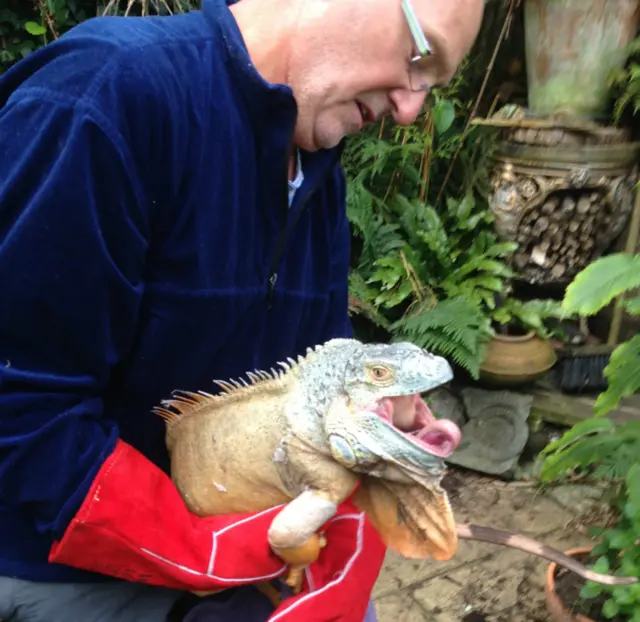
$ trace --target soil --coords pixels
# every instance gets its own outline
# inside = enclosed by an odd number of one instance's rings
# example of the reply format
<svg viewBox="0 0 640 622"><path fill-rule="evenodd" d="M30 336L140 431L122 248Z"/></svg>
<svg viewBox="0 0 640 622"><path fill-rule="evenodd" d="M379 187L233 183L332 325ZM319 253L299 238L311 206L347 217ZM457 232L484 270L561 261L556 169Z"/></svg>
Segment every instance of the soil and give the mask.
<svg viewBox="0 0 640 622"><path fill-rule="evenodd" d="M591 599L587 602L579 602L580 598L579 593L585 583L584 579L573 573L564 569L561 569L556 572L556 591L561 601L568 610L575 614L578 613L597 622L627 622L627 617L617 616L613 618L607 618L602 613L602 606L607 599L607 595L602 596L595 599ZM576 556L582 563L586 564L590 563L588 556L584 555Z"/></svg>

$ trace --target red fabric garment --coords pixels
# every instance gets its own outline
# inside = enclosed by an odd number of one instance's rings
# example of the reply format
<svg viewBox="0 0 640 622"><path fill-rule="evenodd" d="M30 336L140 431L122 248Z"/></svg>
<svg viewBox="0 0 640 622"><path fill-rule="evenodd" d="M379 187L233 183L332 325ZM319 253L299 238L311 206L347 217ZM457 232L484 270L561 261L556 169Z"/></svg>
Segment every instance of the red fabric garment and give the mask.
<svg viewBox="0 0 640 622"><path fill-rule="evenodd" d="M269 547L267 535L270 524L280 507L258 513L200 518L189 512L170 478L133 447L119 440L115 449L102 467L81 507L59 542L54 542L48 561L69 565L127 580L185 590L214 590L263 581L282 576L288 567ZM372 526L351 502L347 500L325 527L328 544L317 561L308 569L303 593L284 601L273 614L271 620L317 622L340 621L361 622L384 558L385 547Z"/></svg>

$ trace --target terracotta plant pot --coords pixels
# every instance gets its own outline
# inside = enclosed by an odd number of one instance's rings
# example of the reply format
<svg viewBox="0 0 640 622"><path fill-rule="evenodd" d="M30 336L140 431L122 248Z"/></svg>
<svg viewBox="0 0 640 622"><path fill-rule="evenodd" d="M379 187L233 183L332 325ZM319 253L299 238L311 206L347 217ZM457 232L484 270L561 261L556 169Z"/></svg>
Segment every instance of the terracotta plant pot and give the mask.
<svg viewBox="0 0 640 622"><path fill-rule="evenodd" d="M496 385L510 385L521 384L534 381L542 376L553 367L557 360L556 354L550 341L542 339L532 331L523 335L507 335L499 334L495 335L488 345L484 360L480 368L480 378L485 382Z"/></svg>
<svg viewBox="0 0 640 622"><path fill-rule="evenodd" d="M556 574L558 567L556 563L551 563L547 569L545 585L545 597L547 609L553 622L594 622L593 619L580 614L575 614L571 613L561 600L556 591ZM590 553L593 547L580 547L567 550L565 554L569 556L580 556Z"/></svg>

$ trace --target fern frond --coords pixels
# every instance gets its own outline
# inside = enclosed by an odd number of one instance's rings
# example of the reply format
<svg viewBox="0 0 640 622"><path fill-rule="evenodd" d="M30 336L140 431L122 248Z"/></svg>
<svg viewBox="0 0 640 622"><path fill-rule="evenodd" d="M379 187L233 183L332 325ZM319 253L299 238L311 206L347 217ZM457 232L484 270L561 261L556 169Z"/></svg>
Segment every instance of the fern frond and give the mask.
<svg viewBox="0 0 640 622"><path fill-rule="evenodd" d="M625 253L613 253L596 260L578 274L567 288L563 302L563 308L568 314L593 315L610 303L612 299L627 291L640 287L640 255L629 255Z"/></svg>
<svg viewBox="0 0 640 622"><path fill-rule="evenodd" d="M391 325L395 338L410 340L445 357L449 358L468 371L475 378L479 378L479 368L484 356L484 347L493 334L488 320L479 308L463 297L444 299L432 307L418 305L408 314Z"/></svg>
<svg viewBox="0 0 640 622"><path fill-rule="evenodd" d="M349 313L354 314L361 315L365 317L376 326L388 330L390 323L386 318L376 307L373 303L377 294L377 290L369 287L362 276L356 271L352 270L349 275Z"/></svg>

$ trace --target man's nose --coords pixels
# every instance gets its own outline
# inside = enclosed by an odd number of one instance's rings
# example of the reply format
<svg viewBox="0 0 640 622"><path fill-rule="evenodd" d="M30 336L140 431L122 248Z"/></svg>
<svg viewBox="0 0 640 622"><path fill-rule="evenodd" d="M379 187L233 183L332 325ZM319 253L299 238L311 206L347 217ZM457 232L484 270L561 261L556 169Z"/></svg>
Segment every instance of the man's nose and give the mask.
<svg viewBox="0 0 640 622"><path fill-rule="evenodd" d="M407 89L396 89L390 92L390 99L393 105L392 115L396 123L400 125L410 125L415 121L423 106L428 91L414 91Z"/></svg>

